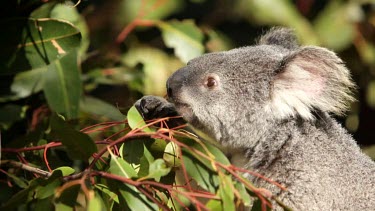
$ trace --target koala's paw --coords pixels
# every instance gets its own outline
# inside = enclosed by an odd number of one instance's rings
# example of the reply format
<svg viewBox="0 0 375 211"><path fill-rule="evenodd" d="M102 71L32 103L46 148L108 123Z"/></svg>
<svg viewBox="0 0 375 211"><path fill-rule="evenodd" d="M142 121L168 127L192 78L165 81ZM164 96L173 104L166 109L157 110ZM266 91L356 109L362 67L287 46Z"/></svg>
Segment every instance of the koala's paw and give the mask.
<svg viewBox="0 0 375 211"><path fill-rule="evenodd" d="M178 115L173 104L169 103L168 101L163 98L155 96L144 96L144 97L140 99L134 104L137 109L141 114L145 120L150 120L159 118L176 116Z"/></svg>

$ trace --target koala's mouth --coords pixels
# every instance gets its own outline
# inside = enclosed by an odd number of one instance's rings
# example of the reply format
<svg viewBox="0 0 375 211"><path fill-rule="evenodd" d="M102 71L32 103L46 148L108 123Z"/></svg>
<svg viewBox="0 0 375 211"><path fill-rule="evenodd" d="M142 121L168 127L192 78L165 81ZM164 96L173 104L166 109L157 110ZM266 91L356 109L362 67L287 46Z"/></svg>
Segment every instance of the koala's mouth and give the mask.
<svg viewBox="0 0 375 211"><path fill-rule="evenodd" d="M182 103L178 102L174 102L175 107L178 113L178 114L182 116L184 120L190 123L195 119L195 116L193 110L189 104Z"/></svg>

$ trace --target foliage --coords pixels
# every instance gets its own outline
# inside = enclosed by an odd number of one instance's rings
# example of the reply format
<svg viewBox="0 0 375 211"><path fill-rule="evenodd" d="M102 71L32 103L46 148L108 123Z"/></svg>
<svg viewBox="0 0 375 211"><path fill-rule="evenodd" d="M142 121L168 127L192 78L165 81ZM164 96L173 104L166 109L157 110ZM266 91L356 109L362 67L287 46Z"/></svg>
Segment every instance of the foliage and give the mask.
<svg viewBox="0 0 375 211"><path fill-rule="evenodd" d="M0 93L1 189L0 200L2 209L64 209L83 208L91 210L125 209L143 210L166 209L234 210L254 203L253 210L270 208L270 202L281 203L266 191L255 187L240 175L250 172L231 165L219 150L179 128L170 129L166 127L167 118L145 123L135 109L130 107L141 94L165 95L165 82L170 74L191 59L204 53L225 50L252 42L252 38L261 33L260 26L282 25L294 28L302 44L318 44L332 49L340 53L360 84L361 103L353 104L353 110L345 121L351 131L361 131L361 125L372 125L360 115L367 117L374 113L362 113L375 108L375 83L374 76L375 68L374 25L374 4L371 0L355 1L329 1L322 3L318 1L256 0L217 1L201 0L148 0L82 1L73 2L61 0L34 0L30 1L6 1L0 22L2 32L0 42ZM253 31L247 34L249 26Z"/></svg>

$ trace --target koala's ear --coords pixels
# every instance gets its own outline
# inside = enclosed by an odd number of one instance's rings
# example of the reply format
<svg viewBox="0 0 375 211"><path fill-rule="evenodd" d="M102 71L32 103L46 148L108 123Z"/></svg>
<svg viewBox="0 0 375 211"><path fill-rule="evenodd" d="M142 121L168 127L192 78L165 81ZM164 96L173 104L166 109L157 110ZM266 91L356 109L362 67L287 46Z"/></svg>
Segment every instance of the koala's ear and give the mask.
<svg viewBox="0 0 375 211"><path fill-rule="evenodd" d="M290 50L297 49L299 46L294 32L292 29L279 27L274 27L264 35L260 37L260 38L258 42L259 45L277 45L285 48Z"/></svg>
<svg viewBox="0 0 375 211"><path fill-rule="evenodd" d="M272 82L271 100L270 104L265 107L278 117L283 118L289 116L294 116L298 115L305 119L314 119L312 112L315 109L340 115L347 110L350 102L354 100L352 96L352 91L355 86L351 79L349 71L345 66L340 58L339 58L332 52L324 48L316 47L304 47L292 53L283 60L280 65L280 69L276 71L276 75Z"/></svg>

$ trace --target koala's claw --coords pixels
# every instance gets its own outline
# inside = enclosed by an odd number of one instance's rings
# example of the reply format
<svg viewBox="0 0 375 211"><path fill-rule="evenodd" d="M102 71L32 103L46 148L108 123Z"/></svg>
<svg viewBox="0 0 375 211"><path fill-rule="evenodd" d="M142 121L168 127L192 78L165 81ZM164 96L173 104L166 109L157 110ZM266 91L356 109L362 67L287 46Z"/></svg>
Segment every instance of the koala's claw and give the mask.
<svg viewBox="0 0 375 211"><path fill-rule="evenodd" d="M145 120L149 120L159 118L171 116L176 116L178 115L173 104L169 103L168 101L163 98L155 96L145 96L139 100L134 104L137 109L141 114Z"/></svg>
<svg viewBox="0 0 375 211"><path fill-rule="evenodd" d="M144 120L149 120L166 117L171 117L178 116L178 114L173 104L169 102L163 98L155 96L144 96L144 97L138 100L134 105L138 111L142 116ZM181 118L173 118L175 119L170 119L167 123L169 127L175 127L187 123Z"/></svg>

